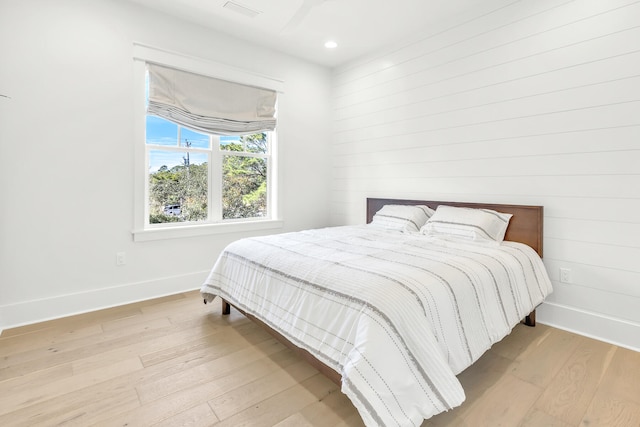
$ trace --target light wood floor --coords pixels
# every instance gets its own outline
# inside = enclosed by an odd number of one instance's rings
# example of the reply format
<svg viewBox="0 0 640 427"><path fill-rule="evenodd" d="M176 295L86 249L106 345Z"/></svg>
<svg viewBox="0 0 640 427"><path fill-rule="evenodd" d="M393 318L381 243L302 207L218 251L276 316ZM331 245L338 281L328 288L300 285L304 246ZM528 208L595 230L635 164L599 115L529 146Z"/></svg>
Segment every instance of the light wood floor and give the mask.
<svg viewBox="0 0 640 427"><path fill-rule="evenodd" d="M70 425L143 426L201 426L360 426L362 422L352 405L336 386L268 334L236 312L227 317L220 316L220 301L204 306L197 291L5 331L0 338L0 426ZM640 354L542 325L532 328L519 326L459 377L467 393L467 400L461 407L428 420L423 426L640 426Z"/></svg>

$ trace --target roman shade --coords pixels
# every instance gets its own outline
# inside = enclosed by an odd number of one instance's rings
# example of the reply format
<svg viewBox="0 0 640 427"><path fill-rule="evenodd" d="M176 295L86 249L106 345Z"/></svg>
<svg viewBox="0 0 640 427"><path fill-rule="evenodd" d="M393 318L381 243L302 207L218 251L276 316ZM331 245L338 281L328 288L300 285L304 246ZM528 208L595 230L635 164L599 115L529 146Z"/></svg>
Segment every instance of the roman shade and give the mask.
<svg viewBox="0 0 640 427"><path fill-rule="evenodd" d="M272 90L249 86L188 72L151 63L147 63L149 79L149 89L147 113L158 116L194 130L217 135L240 135L274 130L276 126L276 109L277 93Z"/></svg>

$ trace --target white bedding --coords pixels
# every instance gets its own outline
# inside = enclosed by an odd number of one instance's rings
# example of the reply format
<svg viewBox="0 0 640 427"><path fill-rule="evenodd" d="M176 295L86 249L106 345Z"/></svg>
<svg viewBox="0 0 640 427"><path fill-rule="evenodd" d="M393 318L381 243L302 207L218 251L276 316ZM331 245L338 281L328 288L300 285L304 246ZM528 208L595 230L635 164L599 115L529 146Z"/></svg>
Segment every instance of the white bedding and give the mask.
<svg viewBox="0 0 640 427"><path fill-rule="evenodd" d="M218 259L201 290L207 300L219 296L260 319L342 375L342 390L352 401L367 425L420 425L424 419L462 404L465 397L456 375L477 360L491 345L504 337L551 292L551 285L541 260L531 248L520 243L505 242L501 245L482 245L434 239L423 235L382 230L363 225L329 228L239 240L228 246Z"/></svg>

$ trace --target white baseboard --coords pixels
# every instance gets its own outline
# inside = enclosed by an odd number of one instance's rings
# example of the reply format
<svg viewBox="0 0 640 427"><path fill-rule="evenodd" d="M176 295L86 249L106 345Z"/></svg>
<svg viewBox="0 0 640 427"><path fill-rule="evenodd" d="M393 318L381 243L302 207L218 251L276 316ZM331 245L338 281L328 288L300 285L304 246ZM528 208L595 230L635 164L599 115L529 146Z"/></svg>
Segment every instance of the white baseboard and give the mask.
<svg viewBox="0 0 640 427"><path fill-rule="evenodd" d="M78 293L69 294L0 306L0 322L0 333L6 329L103 309L198 289L205 279L209 271L207 270L193 273L119 285Z"/></svg>
<svg viewBox="0 0 640 427"><path fill-rule="evenodd" d="M640 351L640 324L607 316L597 313L590 312L571 307L550 303L544 303L536 309L536 320L541 323L619 346L636 351Z"/></svg>

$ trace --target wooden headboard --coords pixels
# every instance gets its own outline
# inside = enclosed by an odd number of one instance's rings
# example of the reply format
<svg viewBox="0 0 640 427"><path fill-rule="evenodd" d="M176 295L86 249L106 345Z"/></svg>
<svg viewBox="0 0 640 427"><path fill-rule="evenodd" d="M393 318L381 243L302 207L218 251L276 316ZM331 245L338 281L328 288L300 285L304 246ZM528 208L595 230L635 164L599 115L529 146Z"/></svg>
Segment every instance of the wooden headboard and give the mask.
<svg viewBox="0 0 640 427"><path fill-rule="evenodd" d="M379 209L388 204L407 205L426 205L434 209L439 205L445 205L459 207L465 207L491 209L501 212L508 213L514 215L511 219L505 236L505 240L518 242L526 244L531 247L542 257L543 253L543 206L518 205L474 203L439 201L405 200L401 199L367 198L367 223L371 222L373 216Z"/></svg>

